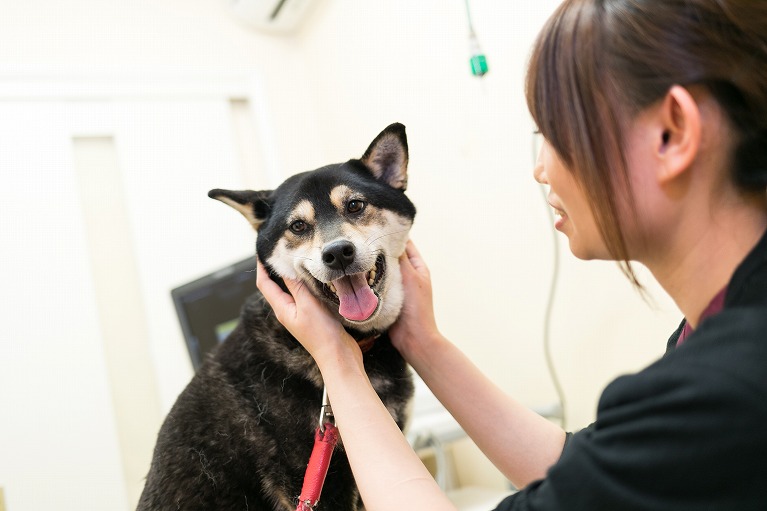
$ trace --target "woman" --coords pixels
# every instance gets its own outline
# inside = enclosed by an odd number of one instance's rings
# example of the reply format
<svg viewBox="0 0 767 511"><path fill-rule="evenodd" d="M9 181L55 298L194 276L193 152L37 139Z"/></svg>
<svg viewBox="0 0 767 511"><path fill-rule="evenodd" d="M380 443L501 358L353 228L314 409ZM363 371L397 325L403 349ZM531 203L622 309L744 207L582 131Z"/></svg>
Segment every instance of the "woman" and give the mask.
<svg viewBox="0 0 767 511"><path fill-rule="evenodd" d="M549 201L559 216L555 227L567 236L572 253L581 259L616 259L637 287L630 260L646 265L687 318L669 340L667 355L636 375L618 378L603 391L594 425L571 435L528 411L495 387L439 332L434 317L428 271L412 242L401 260L407 305L390 335L394 344L490 459L522 491L502 501L500 510L702 510L766 509L767 505L767 190L767 2L751 0L566 0L544 27L534 47L527 78L527 104L545 140L534 176L550 188ZM260 271L259 286L280 319L315 358L323 374L348 456L368 510L454 509L410 449L367 381L356 344L307 292L288 282L293 297L284 293Z"/></svg>

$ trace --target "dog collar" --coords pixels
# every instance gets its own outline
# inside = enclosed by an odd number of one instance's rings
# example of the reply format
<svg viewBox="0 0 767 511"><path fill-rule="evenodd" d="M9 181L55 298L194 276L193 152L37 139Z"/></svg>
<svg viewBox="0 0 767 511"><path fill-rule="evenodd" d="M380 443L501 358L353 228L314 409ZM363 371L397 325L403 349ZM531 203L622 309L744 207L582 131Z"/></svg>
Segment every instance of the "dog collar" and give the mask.
<svg viewBox="0 0 767 511"><path fill-rule="evenodd" d="M360 348L363 354L371 350L374 345L376 340L382 335L381 332L375 331L368 333L364 333L359 331L352 328L346 328L347 333L355 340Z"/></svg>
<svg viewBox="0 0 767 511"><path fill-rule="evenodd" d="M377 335L370 336L356 341L361 350L363 354L368 352L374 346L375 342L380 336L382 334L375 334Z"/></svg>

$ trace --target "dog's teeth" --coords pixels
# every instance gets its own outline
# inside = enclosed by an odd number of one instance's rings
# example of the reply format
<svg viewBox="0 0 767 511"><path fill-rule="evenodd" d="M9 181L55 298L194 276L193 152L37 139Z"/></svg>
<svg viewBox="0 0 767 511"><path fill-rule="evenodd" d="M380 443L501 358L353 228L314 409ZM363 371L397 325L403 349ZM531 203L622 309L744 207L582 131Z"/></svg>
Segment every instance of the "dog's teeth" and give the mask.
<svg viewBox="0 0 767 511"><path fill-rule="evenodd" d="M374 284L375 280L375 279L371 277L371 278L368 279L368 283L371 287Z"/></svg>
<svg viewBox="0 0 767 511"><path fill-rule="evenodd" d="M337 292L335 286L331 283L329 283L329 287L331 291L335 294L337 294Z"/></svg>

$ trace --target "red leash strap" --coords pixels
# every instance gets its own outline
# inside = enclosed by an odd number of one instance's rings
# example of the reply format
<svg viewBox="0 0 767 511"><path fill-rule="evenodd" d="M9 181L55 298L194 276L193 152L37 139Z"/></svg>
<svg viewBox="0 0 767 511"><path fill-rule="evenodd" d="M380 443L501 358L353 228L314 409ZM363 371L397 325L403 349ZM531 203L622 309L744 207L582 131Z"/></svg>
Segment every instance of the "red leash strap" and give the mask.
<svg viewBox="0 0 767 511"><path fill-rule="evenodd" d="M310 511L315 507L319 500L334 449L338 440L338 430L331 422L324 424L324 433L319 426L315 433L315 440L314 445L305 474L303 485L296 511Z"/></svg>
<svg viewBox="0 0 767 511"><path fill-rule="evenodd" d="M326 388L323 391L322 404L318 424L315 434L314 445L305 474L303 485L296 511L312 511L319 501L333 452L340 436L336 427Z"/></svg>

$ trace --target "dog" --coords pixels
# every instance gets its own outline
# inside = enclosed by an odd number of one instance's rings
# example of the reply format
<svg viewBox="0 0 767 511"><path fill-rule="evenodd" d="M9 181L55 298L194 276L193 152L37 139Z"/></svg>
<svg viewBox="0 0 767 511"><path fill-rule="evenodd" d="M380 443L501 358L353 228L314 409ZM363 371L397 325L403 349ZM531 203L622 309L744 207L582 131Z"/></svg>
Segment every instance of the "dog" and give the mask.
<svg viewBox="0 0 767 511"><path fill-rule="evenodd" d="M208 357L175 403L161 427L138 510L209 510L292 511L296 508L321 411L323 388L322 376L310 355L276 319L264 297L257 292L243 306L238 326ZM417 210L406 196L408 149L405 127L397 122L383 129L360 158L294 175L274 190L254 191L211 190L208 195L240 211L257 232L256 251L271 277L286 290L282 278L297 279L328 307L360 345L368 378L397 423L403 429L413 388L410 370L385 333L401 312L404 296L398 258L403 252ZM358 511L364 508L341 441L334 452L316 511Z"/></svg>

